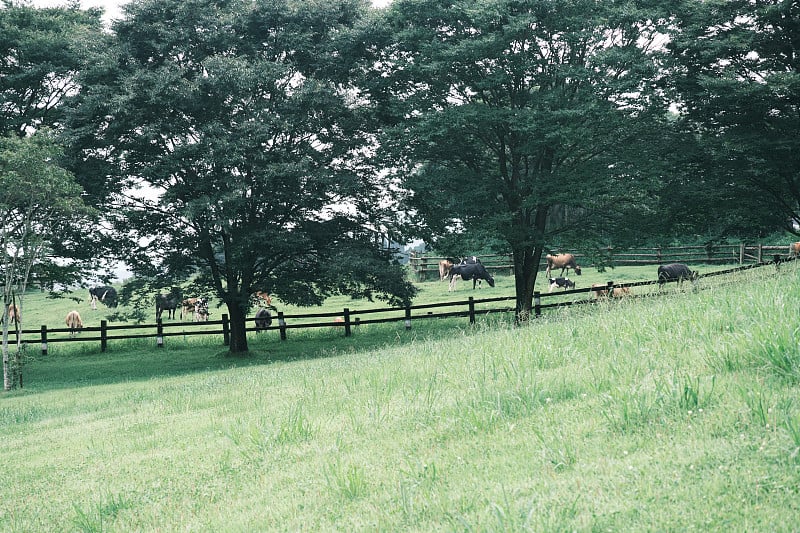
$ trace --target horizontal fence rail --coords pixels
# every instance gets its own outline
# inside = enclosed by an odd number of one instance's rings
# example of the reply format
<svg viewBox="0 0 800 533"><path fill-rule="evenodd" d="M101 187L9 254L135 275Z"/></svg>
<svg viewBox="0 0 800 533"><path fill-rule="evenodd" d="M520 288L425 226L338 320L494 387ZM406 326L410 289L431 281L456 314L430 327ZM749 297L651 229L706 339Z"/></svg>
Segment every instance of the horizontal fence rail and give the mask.
<svg viewBox="0 0 800 533"><path fill-rule="evenodd" d="M595 266L595 261L606 267L653 265L676 262L716 264L729 263L748 264L774 261L776 254L784 259L790 254L789 245L749 245L741 244L722 244L710 246L694 246L616 249L612 247L598 250L594 261L581 254L574 254L579 265L583 266ZM412 252L408 262L418 282L439 279L439 262L450 258L439 256L425 256ZM480 255L480 259L489 272L514 274L513 258L510 254ZM539 266L539 271L546 270L546 262L543 256ZM582 260L588 264L583 265Z"/></svg>
<svg viewBox="0 0 800 533"><path fill-rule="evenodd" d="M404 322L405 328L410 329L414 320L451 317L468 318L471 325L479 315L516 312L515 296L505 296L480 299L470 297L466 300L401 307L391 307L357 310L345 308L340 312L289 314L278 312L271 325L264 328L257 328L254 317L246 318L246 332L277 331L282 341L287 340L288 330L326 327L341 328L346 336L351 336L353 329L361 325L397 322ZM163 347L166 338L196 335L221 336L223 345L228 345L230 338L230 322L227 314L223 314L221 320L204 322L175 322L165 323L160 319L154 324L109 325L104 319L100 326L83 328L79 334L72 336L69 328L49 328L43 325L40 329L21 330L17 341L19 345L39 343L43 354L47 355L48 345L55 342L99 342L101 351L105 352L109 341L149 338L155 339L157 347ZM544 310L562 307L595 303L599 300L597 291L607 291L613 300L613 289L631 288L664 284L655 280L624 283L609 282L602 287L591 287L546 293L534 292L531 313L538 318ZM703 274L700 278L725 275L775 264L775 261L749 264L729 269ZM587 298L571 301L555 301L543 304L544 300L585 293ZM678 283L678 280L671 280L664 283ZM127 332L122 336L116 332Z"/></svg>

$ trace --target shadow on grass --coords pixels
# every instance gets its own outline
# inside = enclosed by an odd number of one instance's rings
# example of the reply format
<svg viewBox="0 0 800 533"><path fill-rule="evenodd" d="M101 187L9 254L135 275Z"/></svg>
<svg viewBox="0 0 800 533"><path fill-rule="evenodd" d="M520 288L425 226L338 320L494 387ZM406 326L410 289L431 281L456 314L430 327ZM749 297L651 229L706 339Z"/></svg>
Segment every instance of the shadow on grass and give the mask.
<svg viewBox="0 0 800 533"><path fill-rule="evenodd" d="M378 324L354 328L352 337L344 337L341 328L319 328L307 331L292 331L287 341L280 341L277 331L251 336L248 340L249 351L240 355L230 353L220 340L217 345L208 340L193 339L185 341L170 337L163 348L156 348L149 339L111 345L105 353L93 348L73 346L68 349L55 350L49 355L27 355L23 370L24 388L11 394L28 394L63 389L182 376L235 368L280 364L373 351L407 345L423 340L434 340L479 333L500 323L511 324L511 314L486 318L472 327L464 318L444 318L417 322L412 330L406 330L403 323Z"/></svg>

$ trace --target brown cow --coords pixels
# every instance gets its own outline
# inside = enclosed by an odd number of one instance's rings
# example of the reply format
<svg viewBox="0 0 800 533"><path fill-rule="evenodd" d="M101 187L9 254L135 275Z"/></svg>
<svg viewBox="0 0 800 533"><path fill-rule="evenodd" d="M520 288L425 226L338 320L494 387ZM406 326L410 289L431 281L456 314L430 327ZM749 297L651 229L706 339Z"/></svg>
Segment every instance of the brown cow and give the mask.
<svg viewBox="0 0 800 533"><path fill-rule="evenodd" d="M559 254L555 255L547 254L545 258L547 263L546 272L547 277L551 278L551 270L555 268L561 268L560 277L564 277L564 272L569 270L570 268L574 269L576 275L581 275L581 270L580 266L576 264L575 257L573 254Z"/></svg>
<svg viewBox="0 0 800 533"><path fill-rule="evenodd" d="M77 310L71 310L66 316L65 323L70 329L70 337L73 337L77 331L83 328L83 324L80 315Z"/></svg>
<svg viewBox="0 0 800 533"><path fill-rule="evenodd" d="M607 298L609 297L608 285L606 284L594 283L591 287L594 294L594 299ZM632 295L629 287L614 287L611 296L615 298Z"/></svg>
<svg viewBox="0 0 800 533"><path fill-rule="evenodd" d="M449 260L439 260L439 267L440 281L443 281L449 277L450 270L454 263Z"/></svg>
<svg viewBox="0 0 800 533"><path fill-rule="evenodd" d="M19 322L20 318L20 312L18 306L14 304L9 304L8 309L8 313L9 323L15 323Z"/></svg>
<svg viewBox="0 0 800 533"><path fill-rule="evenodd" d="M789 254L791 257L796 259L800 253L800 242L795 242L790 244L789 249Z"/></svg>

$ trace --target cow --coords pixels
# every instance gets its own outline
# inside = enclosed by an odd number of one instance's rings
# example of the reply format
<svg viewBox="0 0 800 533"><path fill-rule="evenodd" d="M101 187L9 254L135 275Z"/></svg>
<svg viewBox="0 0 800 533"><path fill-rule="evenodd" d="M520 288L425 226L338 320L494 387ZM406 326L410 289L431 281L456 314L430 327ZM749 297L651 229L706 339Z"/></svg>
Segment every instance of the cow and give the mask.
<svg viewBox="0 0 800 533"><path fill-rule="evenodd" d="M174 319L175 312L181 301L180 295L174 292L173 292L165 296L160 293L158 293L155 298L156 302L156 319L160 321L163 311L167 310L168 314L168 318Z"/></svg>
<svg viewBox="0 0 800 533"><path fill-rule="evenodd" d="M267 309L261 308L256 312L255 319L255 323L256 331L259 332L267 328L271 325L272 319L271 315Z"/></svg>
<svg viewBox="0 0 800 533"><path fill-rule="evenodd" d="M440 281L443 281L449 277L449 273L454 263L452 261L444 259L446 260L440 260L438 265L439 267Z"/></svg>
<svg viewBox="0 0 800 533"><path fill-rule="evenodd" d="M789 254L792 259L796 259L800 253L800 242L794 242L789 245Z"/></svg>
<svg viewBox="0 0 800 533"><path fill-rule="evenodd" d="M194 322L207 322L209 318L209 304L207 299L203 297L197 298L194 308Z"/></svg>
<svg viewBox="0 0 800 533"><path fill-rule="evenodd" d="M564 288L564 290L570 289L574 289L576 287L575 283L567 278L558 277L556 278L548 278L549 284L549 292L551 292L557 288Z"/></svg>
<svg viewBox="0 0 800 533"><path fill-rule="evenodd" d="M14 323L19 323L20 319L20 312L18 306L14 304L10 304L7 306L8 314L9 324Z"/></svg>
<svg viewBox="0 0 800 533"><path fill-rule="evenodd" d="M672 264L662 265L658 267L658 280L659 286L663 286L664 283L672 281L676 281L680 283L684 280L689 280L693 282L697 280L699 276L699 272L690 270L686 264L680 263L670 263Z"/></svg>
<svg viewBox="0 0 800 533"><path fill-rule="evenodd" d="M113 286L97 286L89 289L91 304L91 308L96 311L97 307L97 301L101 301L109 307L113 308L117 307L118 303L117 293Z"/></svg>
<svg viewBox="0 0 800 533"><path fill-rule="evenodd" d="M561 268L560 276L564 277L564 271L568 272L570 268L574 270L576 275L581 275L581 270L580 266L576 264L575 256L572 254L559 254L555 255L547 254L545 257L547 265L546 270L546 275L549 279L551 276L551 270L555 268Z"/></svg>
<svg viewBox="0 0 800 533"><path fill-rule="evenodd" d="M591 285L592 292L595 299L606 298L609 296L608 286L609 285L605 284L596 283ZM611 294L612 297L616 298L626 296L630 296L631 294L630 288L626 287L613 287Z"/></svg>
<svg viewBox="0 0 800 533"><path fill-rule="evenodd" d="M208 314L208 302L206 298L202 297L195 297L193 298L187 298L182 300L181 305L180 318L182 321L186 317L192 316L196 322L198 320L198 308L205 309L206 318Z"/></svg>
<svg viewBox="0 0 800 533"><path fill-rule="evenodd" d="M75 333L84 327L79 312L76 310L72 310L66 315L65 322L70 330L70 337L74 337Z"/></svg>
<svg viewBox="0 0 800 533"><path fill-rule="evenodd" d="M476 285L479 280L486 280L490 287L494 287L495 285L494 278L490 275L486 269L481 263L467 264L463 263L461 264L452 266L449 275L450 278L449 291L455 290L456 276L460 276L465 281L473 280L473 290L475 289Z"/></svg>

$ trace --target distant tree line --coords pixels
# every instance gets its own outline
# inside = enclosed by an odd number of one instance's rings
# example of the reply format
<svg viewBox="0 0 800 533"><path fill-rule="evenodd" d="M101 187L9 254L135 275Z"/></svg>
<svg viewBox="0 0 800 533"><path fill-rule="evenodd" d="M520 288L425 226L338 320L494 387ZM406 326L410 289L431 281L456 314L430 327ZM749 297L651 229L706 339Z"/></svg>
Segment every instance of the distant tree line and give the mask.
<svg viewBox="0 0 800 533"><path fill-rule="evenodd" d="M81 10L73 3L61 8L35 9L22 2L2 0L0 20L0 136L27 142L46 131L61 154L55 161L83 191L75 196L97 210L68 210L64 216L82 219L82 229L57 238L50 255L71 258L72 274L106 271L99 266L123 259L147 289L191 282L196 290L213 292L225 305L231 320L231 352L247 352L245 321L254 291L268 292L291 304L312 305L335 293L408 304L416 292L399 263L364 236L363 227L421 240L448 254L474 246L512 253L515 267L517 319L529 317L541 255L560 245L577 251L679 239L753 238L783 230L796 234L800 218L800 4L782 1L399 0L380 10L365 0L131 0L121 19L104 29L99 9Z"/></svg>

